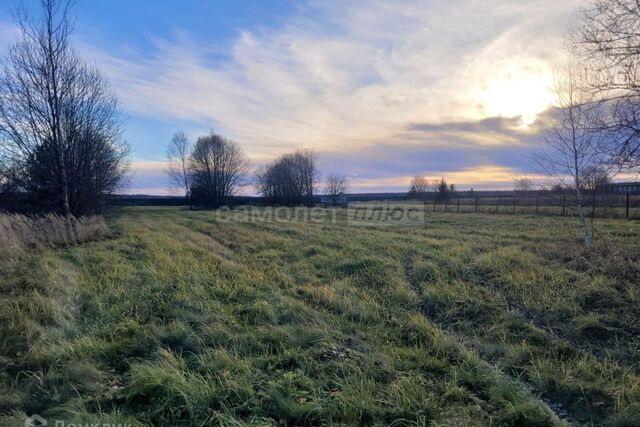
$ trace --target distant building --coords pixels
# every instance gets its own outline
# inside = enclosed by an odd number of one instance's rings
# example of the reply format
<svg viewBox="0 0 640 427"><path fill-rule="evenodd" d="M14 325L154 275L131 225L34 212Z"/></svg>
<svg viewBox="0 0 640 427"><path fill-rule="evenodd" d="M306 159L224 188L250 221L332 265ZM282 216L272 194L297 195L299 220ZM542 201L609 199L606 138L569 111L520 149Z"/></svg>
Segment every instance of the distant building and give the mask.
<svg viewBox="0 0 640 427"><path fill-rule="evenodd" d="M613 193L625 193L640 194L640 182L623 182L619 183L612 183L608 185L608 192Z"/></svg>

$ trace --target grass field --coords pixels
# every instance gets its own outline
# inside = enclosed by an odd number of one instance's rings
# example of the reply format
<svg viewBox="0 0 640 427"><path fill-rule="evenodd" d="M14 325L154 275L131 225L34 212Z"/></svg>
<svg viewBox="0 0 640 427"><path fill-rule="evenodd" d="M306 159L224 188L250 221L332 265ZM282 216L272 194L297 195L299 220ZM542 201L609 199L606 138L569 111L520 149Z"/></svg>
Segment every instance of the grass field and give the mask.
<svg viewBox="0 0 640 427"><path fill-rule="evenodd" d="M179 208L125 208L108 218L114 237L66 248L29 250L0 259L0 424L21 424L25 416L37 413L50 420L141 425L323 425L548 425L577 424L640 425L640 222L623 220L597 220L596 247L591 253L581 249L574 222L571 218L441 213L427 216L423 225L351 226L340 213L334 222L228 221L210 211L189 211Z"/></svg>

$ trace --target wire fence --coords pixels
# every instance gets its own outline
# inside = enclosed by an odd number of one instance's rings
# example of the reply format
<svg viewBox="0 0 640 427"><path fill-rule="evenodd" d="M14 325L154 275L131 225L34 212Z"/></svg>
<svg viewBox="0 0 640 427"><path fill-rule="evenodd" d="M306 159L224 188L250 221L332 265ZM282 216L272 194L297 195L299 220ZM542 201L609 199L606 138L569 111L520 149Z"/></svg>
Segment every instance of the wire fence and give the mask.
<svg viewBox="0 0 640 427"><path fill-rule="evenodd" d="M427 212L475 213L516 214L558 216L572 216L577 215L576 198L566 194L539 193L533 194L495 196L483 196L455 195L446 200L429 199L421 200L400 200L386 199L363 201L352 201L348 203L350 207L386 207L414 205L422 207ZM624 193L609 193L605 194L584 194L583 205L585 213L588 217L599 218L617 218L640 219L640 194Z"/></svg>

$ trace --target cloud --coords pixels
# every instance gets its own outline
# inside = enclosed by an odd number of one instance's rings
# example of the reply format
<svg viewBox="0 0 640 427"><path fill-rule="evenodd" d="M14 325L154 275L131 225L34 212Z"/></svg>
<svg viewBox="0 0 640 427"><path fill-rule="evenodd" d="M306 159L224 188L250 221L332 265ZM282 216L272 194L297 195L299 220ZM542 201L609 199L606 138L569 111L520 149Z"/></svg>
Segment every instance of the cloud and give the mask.
<svg viewBox="0 0 640 427"><path fill-rule="evenodd" d="M477 189L504 188L511 189L514 178L526 176L538 179L538 174L531 172L532 157L531 152L535 147L535 138L527 139L527 133L516 130L508 131L516 119L491 118L480 121L414 125L410 127L420 134L422 142L389 140L376 143L363 150L355 148L336 150L324 150L319 153L320 167L325 176L330 173L344 173L350 178L352 191L405 191L411 178L419 173L432 179L443 177L463 188L473 187ZM137 176L135 186L128 192L139 193L168 194L170 189L166 174L167 164L163 161L147 161L139 160L132 163ZM470 143L464 135L468 133L486 133L492 130L497 133L503 132L521 136L521 143L505 145ZM252 159L251 168L255 170L261 163L260 159ZM166 187L160 192L159 183L165 183ZM245 193L253 195L254 189L248 188ZM441 143L437 144L430 139L436 139Z"/></svg>
<svg viewBox="0 0 640 427"><path fill-rule="evenodd" d="M0 40L4 41L11 40L16 40L19 34L18 29L14 24L4 22L0 22ZM0 56L3 56L7 54L8 49L10 45L8 43L0 42Z"/></svg>
<svg viewBox="0 0 640 427"><path fill-rule="evenodd" d="M431 141L430 146L442 146L450 148L463 149L520 146L530 145L539 138L542 120L534 122L531 127L522 127L522 116L510 117L512 118L498 117L491 117L474 121L461 121L433 123L410 124L407 129L406 138ZM540 113L540 117L545 117L545 113Z"/></svg>
<svg viewBox="0 0 640 427"><path fill-rule="evenodd" d="M134 159L131 163L130 167L133 177L133 181L129 187L125 189L125 193L130 194L147 194L160 195L171 194L172 190L166 173L167 167L167 163L163 161L156 161L140 160Z"/></svg>
<svg viewBox="0 0 640 427"><path fill-rule="evenodd" d="M445 177L448 182L456 184L456 187L462 190L473 188L477 190L488 189L499 189L512 190L514 179L525 177L532 179L537 182L544 182L546 178L541 175L533 173L525 173L514 168L500 166L486 165L456 170L446 168L441 170L432 170L424 175L430 182ZM179 191L172 189L166 177L166 166L164 162L134 162L133 167L136 172L136 181L134 185L126 190L126 194L147 194L160 195L179 194ZM399 192L407 191L410 182L414 175L392 171L387 171L381 176L374 174L370 176L353 173L348 174L350 192L382 192L386 191ZM243 194L254 195L255 189L247 186Z"/></svg>
<svg viewBox="0 0 640 427"><path fill-rule="evenodd" d="M178 37L152 39L152 52L109 52L93 48L92 53L113 81L127 109L138 113L178 120L187 120L215 128L244 144L251 155L268 157L296 147L316 147L319 151L353 147L366 147L381 139L412 137L404 132L410 124L480 120L491 114L532 114L530 108L539 109L545 106L527 104L520 95L527 95L530 81L545 83L550 77L553 64L561 55L561 36L573 16L576 1L535 0L530 2L458 0L440 1L399 1L313 2L301 7L282 27L242 30L229 48L228 58L212 60L212 55L220 49L206 40L182 31ZM514 87L523 92L510 94L523 104L521 110L507 101L488 99ZM491 138L493 144L512 144L513 138ZM477 137L469 143L487 144L487 138Z"/></svg>
<svg viewBox="0 0 640 427"><path fill-rule="evenodd" d="M478 167L460 170L454 172L450 171L442 171L424 175L427 180L431 182L438 180L442 177L446 178L447 182L455 184L459 190L464 190L472 188L476 190L493 189L512 190L514 179L525 177L529 178L537 182L543 182L545 177L537 174L522 174L517 171L507 167L493 166L482 166ZM358 192L370 192L385 191L402 192L408 190L410 182L414 175L398 175L396 176L370 179L350 178L350 188Z"/></svg>
<svg viewBox="0 0 640 427"><path fill-rule="evenodd" d="M458 174L461 182L472 176L479 182L496 182L496 171L502 171L501 180L508 180L506 175L527 172L525 160L541 130L535 120L550 100L548 90L554 65L563 58L562 42L565 31L573 21L579 0L483 0L313 1L297 4L295 11L278 27L242 28L220 56L220 42L207 39L206 34L192 34L180 27L171 35L149 37L150 50L141 51L129 46L100 45L94 33L90 43L77 43L81 51L104 69L128 113L188 124L205 132L212 128L240 142L254 161L265 162L282 153L297 148L312 148L321 153L322 170L349 173L364 187L390 185L417 173ZM159 175L160 165L141 165L136 182L159 188L150 178Z"/></svg>

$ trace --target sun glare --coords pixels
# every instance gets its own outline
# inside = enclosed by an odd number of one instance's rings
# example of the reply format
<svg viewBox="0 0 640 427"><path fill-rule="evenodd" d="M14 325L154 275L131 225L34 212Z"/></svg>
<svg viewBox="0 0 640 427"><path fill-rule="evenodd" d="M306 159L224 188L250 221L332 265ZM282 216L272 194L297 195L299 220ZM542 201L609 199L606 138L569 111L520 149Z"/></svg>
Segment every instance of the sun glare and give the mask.
<svg viewBox="0 0 640 427"><path fill-rule="evenodd" d="M490 83L484 94L483 102L485 113L490 116L515 117L520 117L520 124L522 128L527 128L535 122L537 115L547 109L554 102L554 96L549 87L549 83L542 75L530 75L517 78L512 78L501 80L495 80Z"/></svg>

